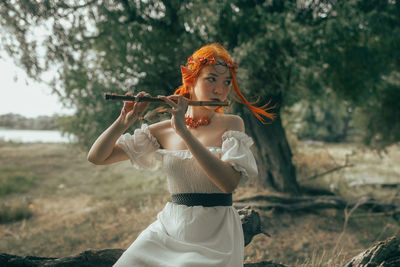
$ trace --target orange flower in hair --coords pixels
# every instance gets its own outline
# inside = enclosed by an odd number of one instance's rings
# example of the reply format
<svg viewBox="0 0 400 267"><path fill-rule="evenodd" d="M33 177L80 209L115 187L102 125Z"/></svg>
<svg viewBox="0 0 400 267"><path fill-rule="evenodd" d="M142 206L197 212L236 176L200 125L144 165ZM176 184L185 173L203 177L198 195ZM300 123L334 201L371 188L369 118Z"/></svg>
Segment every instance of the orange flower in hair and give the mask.
<svg viewBox="0 0 400 267"><path fill-rule="evenodd" d="M247 106L251 111L264 125L268 122L264 119L266 118L270 120L276 119L276 114L269 112L277 107L275 106L269 106L270 102L260 107L254 106L258 101L251 103L246 99L239 89L236 78L237 70L237 63L233 62L227 50L221 45L217 43L206 45L194 52L192 56L188 58L186 66L181 66L182 78L182 85L176 90L174 94L180 94L190 99L191 95L191 89L197 79L202 68L207 65L220 65L228 67L230 73L232 77L232 86L237 96L231 95L238 102ZM215 112L223 113L220 106Z"/></svg>

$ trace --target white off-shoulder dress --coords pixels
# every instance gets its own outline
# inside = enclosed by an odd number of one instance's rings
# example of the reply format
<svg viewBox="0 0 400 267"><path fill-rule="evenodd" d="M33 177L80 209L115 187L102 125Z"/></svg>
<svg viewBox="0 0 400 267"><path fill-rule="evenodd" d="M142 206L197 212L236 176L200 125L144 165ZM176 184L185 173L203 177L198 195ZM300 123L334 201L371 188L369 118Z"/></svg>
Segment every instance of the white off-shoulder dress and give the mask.
<svg viewBox="0 0 400 267"><path fill-rule="evenodd" d="M181 267L216 266L243 267L244 239L240 217L233 206L221 206L211 207L179 205L168 201L166 205L159 214L156 221L145 229L122 255L114 266L121 267L143 266ZM127 153L133 166L137 168L156 169L160 166L167 176L168 187L171 194L188 193L224 193L212 183L188 150L182 150L174 151L161 149L155 137L151 135L146 124L142 124L141 129L136 129L134 134L123 134L116 143ZM255 160L250 148L253 143L252 139L243 132L235 131L226 131L222 137L222 147L209 147L208 149L222 160L231 164L233 168L241 173L240 185L258 174Z"/></svg>

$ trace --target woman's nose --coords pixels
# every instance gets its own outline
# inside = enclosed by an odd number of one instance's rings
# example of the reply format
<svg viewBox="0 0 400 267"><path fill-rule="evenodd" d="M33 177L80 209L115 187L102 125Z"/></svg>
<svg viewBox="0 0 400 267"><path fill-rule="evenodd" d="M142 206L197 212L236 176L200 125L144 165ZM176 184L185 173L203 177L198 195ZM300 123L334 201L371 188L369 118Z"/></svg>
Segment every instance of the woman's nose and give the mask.
<svg viewBox="0 0 400 267"><path fill-rule="evenodd" d="M216 85L213 90L213 93L218 94L222 94L223 90L222 86Z"/></svg>

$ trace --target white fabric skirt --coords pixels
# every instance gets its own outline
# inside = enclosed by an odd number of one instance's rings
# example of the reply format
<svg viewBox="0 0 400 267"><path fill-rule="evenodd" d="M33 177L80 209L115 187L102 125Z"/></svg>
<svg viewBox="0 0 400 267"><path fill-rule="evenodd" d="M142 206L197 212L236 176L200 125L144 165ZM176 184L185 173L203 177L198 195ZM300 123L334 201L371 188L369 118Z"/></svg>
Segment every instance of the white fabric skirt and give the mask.
<svg viewBox="0 0 400 267"><path fill-rule="evenodd" d="M164 208L157 216L157 220L144 230L123 254L115 264L114 267L156 267L160 266L165 267L195 267L216 266L243 267L244 241L241 221L239 215L233 206L204 207L200 206L189 207L168 202Z"/></svg>

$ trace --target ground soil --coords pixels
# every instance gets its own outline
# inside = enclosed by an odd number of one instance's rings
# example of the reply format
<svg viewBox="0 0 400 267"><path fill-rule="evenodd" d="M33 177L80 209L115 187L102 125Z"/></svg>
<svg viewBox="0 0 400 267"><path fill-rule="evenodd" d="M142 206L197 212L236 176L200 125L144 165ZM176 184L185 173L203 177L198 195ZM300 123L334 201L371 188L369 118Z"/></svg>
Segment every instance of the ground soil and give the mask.
<svg viewBox="0 0 400 267"><path fill-rule="evenodd" d="M9 210L19 207L31 214L25 218L0 224L0 252L21 255L32 255L48 257L64 257L89 249L126 248L148 224L152 222L169 197L162 173L141 172L132 179L132 169L128 161L111 166L94 166L86 161L86 152L69 146L57 144L16 144L2 143L0 147L0 167L3 173L22 173L34 180L33 185L26 192L16 192L0 196L0 206ZM271 236L257 235L245 249L245 262L268 260L292 266L338 266L376 242L400 233L400 223L388 214L375 214L363 211L355 211L348 218L349 210L317 210L306 212L280 212L272 211L260 211L263 227ZM298 147L295 160L299 170L299 180L304 179L319 171L323 172L343 160L345 146L338 148L315 146L317 147ZM334 176L325 177L327 184L317 180L302 184L323 187L337 194L342 193L348 198L361 196L363 192L359 188L350 194L340 179L347 175L344 170ZM235 199L261 194L277 194L259 186L255 180L244 187L238 188L234 195ZM394 147L389 158L367 158L375 167L399 163L400 148ZM398 188L391 188L382 195L381 188L363 190L369 195L378 190L382 201L398 201ZM379 170L380 175L393 182L397 179ZM390 170L393 175L399 175L397 168ZM352 173L360 173L359 169L353 169ZM352 160L356 164L363 159Z"/></svg>

